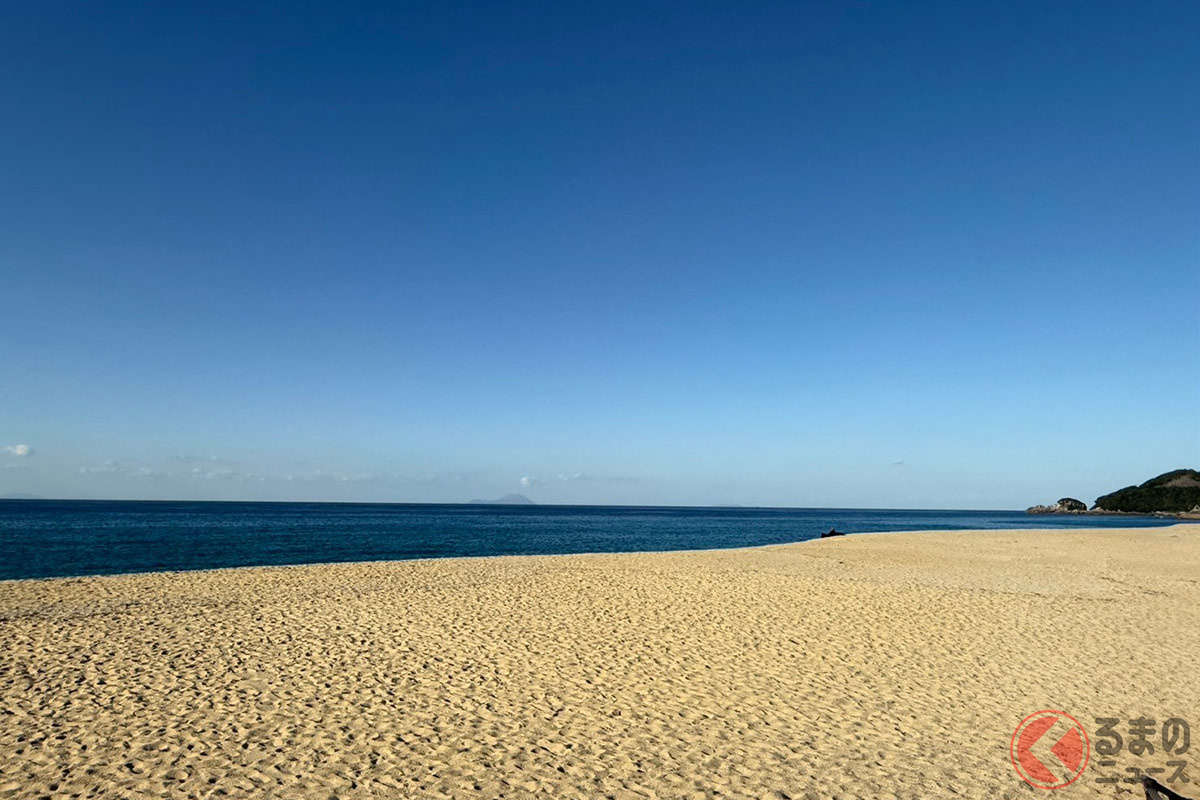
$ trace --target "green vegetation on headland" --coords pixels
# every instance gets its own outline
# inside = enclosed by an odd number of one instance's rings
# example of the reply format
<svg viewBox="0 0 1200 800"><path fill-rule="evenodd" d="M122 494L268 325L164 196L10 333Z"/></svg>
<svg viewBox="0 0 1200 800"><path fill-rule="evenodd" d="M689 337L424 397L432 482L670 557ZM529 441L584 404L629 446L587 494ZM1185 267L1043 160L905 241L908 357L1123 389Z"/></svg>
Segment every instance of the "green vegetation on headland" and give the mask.
<svg viewBox="0 0 1200 800"><path fill-rule="evenodd" d="M1028 513L1128 513L1151 514L1177 514L1189 517L1200 516L1200 471L1189 469L1179 469L1158 476L1138 486L1130 486L1099 497L1089 512L1084 502L1071 498L1064 498L1051 506L1038 505L1028 509Z"/></svg>
<svg viewBox="0 0 1200 800"><path fill-rule="evenodd" d="M1190 469L1181 469L1166 473L1137 486L1130 486L1097 498L1094 508L1099 510L1144 513L1164 512L1169 513L1179 513L1191 511L1200 505L1200 472Z"/></svg>

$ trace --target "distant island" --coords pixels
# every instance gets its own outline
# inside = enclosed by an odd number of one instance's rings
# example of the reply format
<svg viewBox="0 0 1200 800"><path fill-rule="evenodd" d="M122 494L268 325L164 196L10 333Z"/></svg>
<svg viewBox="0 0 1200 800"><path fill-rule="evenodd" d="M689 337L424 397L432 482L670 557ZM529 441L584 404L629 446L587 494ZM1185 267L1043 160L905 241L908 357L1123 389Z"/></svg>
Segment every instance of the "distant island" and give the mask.
<svg viewBox="0 0 1200 800"><path fill-rule="evenodd" d="M1056 503L1052 505L1037 505L1027 509L1027 513L1083 513L1088 511L1087 505L1081 501L1076 499L1067 497L1061 499Z"/></svg>
<svg viewBox="0 0 1200 800"><path fill-rule="evenodd" d="M509 493L500 498L492 500L478 499L471 500L469 504L504 505L537 505L533 501L521 494Z"/></svg>
<svg viewBox="0 0 1200 800"><path fill-rule="evenodd" d="M1053 505L1039 505L1026 509L1028 513L1056 514L1071 513L1105 514L1124 513L1178 515L1190 518L1200 518L1200 471L1192 469L1178 469L1158 476L1136 486L1129 486L1099 497L1089 510L1083 502L1072 498L1063 498Z"/></svg>

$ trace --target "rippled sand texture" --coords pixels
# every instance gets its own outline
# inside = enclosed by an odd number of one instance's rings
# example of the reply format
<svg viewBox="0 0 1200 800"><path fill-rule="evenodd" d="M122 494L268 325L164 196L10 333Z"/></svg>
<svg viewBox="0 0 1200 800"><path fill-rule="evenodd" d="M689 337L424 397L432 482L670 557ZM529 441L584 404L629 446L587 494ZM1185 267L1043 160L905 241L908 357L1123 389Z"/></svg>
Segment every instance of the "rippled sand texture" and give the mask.
<svg viewBox="0 0 1200 800"><path fill-rule="evenodd" d="M1193 722L1200 754L1200 525L1148 530L884 534L737 551L475 559L237 570L0 584L0 797L659 797L1043 797L1017 780L1008 759L1009 736L1022 716L1043 708L1066 709L1088 724L1097 716L1181 716ZM1134 786L1098 787L1091 767L1082 780L1059 794L1065 797L1136 797ZM1158 757L1125 757L1117 766L1161 765Z"/></svg>

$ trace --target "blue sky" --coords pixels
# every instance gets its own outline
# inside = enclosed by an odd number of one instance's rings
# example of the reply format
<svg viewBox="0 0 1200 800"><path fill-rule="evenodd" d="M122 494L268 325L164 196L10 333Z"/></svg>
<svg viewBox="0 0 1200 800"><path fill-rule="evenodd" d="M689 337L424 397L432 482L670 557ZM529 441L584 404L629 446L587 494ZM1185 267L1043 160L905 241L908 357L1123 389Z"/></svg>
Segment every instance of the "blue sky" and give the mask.
<svg viewBox="0 0 1200 800"><path fill-rule="evenodd" d="M0 292L0 492L65 497L457 501L521 491L539 502L895 507L1016 508L1073 494L1084 499L1200 460L1200 263L1197 250L1200 120L1200 6L1190 2L967 3L67 4L45 1L0 10Z"/></svg>

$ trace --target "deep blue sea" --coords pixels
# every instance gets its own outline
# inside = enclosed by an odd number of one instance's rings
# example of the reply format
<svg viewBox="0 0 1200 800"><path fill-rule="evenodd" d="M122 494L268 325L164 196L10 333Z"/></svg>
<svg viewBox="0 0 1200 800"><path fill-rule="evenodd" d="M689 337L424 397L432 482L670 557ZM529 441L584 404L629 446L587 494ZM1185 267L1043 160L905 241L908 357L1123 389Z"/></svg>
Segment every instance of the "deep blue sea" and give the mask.
<svg viewBox="0 0 1200 800"><path fill-rule="evenodd" d="M832 527L849 533L924 530L1160 526L1172 521L1150 517L1034 516L1019 512L808 509L276 503L0 500L0 579L35 578L247 566L444 557L729 548L811 540Z"/></svg>

